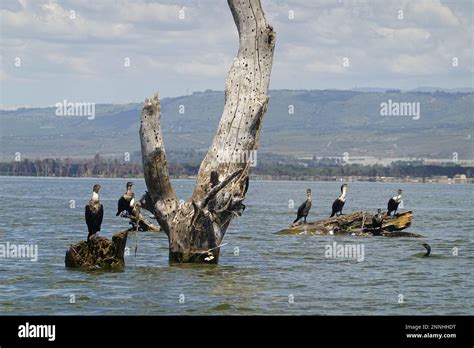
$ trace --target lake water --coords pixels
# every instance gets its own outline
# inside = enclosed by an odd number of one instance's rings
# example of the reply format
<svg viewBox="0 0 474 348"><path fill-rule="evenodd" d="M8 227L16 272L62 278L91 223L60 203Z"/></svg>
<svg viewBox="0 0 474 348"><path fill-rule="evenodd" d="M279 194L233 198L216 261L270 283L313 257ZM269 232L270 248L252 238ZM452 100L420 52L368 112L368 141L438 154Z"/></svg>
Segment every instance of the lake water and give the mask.
<svg viewBox="0 0 474 348"><path fill-rule="evenodd" d="M413 226L407 230L423 234L424 239L375 237L280 235L275 233L293 221L297 207L305 198L305 188L312 188L314 202L309 221L329 216L331 203L338 196L340 182L251 182L246 201L247 207L242 217L234 220L227 232L218 265L168 265L167 237L162 233L150 232L130 236L128 243L132 250L123 272L84 271L65 269L64 258L68 245L86 238L87 230L84 219L84 208L94 183L102 184L101 197L105 212L101 235L110 238L113 232L128 228L127 222L115 217L116 201L124 190L126 179L53 178L0 177L0 242L38 244L38 260L0 259L0 314L50 315L54 314L75 315L208 315L231 314L254 315L259 314L318 315L413 315L474 314L474 222L472 209L474 186L463 185L350 183L345 211L386 209L387 200L398 187L404 189L404 210L414 210ZM364 246L364 261L325 257L326 246L335 242L342 244L355 243ZM195 183L190 180L174 180L174 186L179 198L188 198ZM145 190L144 180L135 179L134 191L139 195ZM423 241L432 246L432 256L423 258ZM295 201L294 207L290 208L290 199ZM75 201L76 208L71 208L71 200ZM136 257L132 251L138 245Z"/></svg>

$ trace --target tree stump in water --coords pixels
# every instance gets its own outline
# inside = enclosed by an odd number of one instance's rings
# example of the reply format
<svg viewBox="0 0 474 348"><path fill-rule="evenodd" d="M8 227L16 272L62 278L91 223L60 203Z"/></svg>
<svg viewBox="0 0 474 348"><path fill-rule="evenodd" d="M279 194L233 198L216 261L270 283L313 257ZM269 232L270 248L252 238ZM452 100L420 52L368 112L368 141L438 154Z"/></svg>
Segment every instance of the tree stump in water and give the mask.
<svg viewBox="0 0 474 348"><path fill-rule="evenodd" d="M408 211L400 213L395 216L388 217L385 213L381 228L373 228L372 221L373 214L366 212L360 211L339 216L316 221L292 225L285 229L279 231L278 234L295 234L318 235L349 235L364 236L377 235L389 237L423 237L422 235L414 233L402 231L410 226L412 221L413 216L412 211Z"/></svg>
<svg viewBox="0 0 474 348"><path fill-rule="evenodd" d="M255 152L258 147L264 114L266 113L269 99L268 93L276 36L272 28L266 21L260 0L229 0L228 2L239 36L239 49L227 76L225 87L224 109L213 141L200 166L192 196L184 202L180 202L171 184L168 168L168 163L162 134L160 104L158 94L146 99L141 115L140 135L144 177L148 192L141 206L154 215L169 241L169 262L174 263L217 263L221 246L228 227L234 218L241 215L245 205L243 204L249 184L249 168L255 160Z"/></svg>
<svg viewBox="0 0 474 348"><path fill-rule="evenodd" d="M99 269L123 269L125 265L124 256L125 248L127 240L128 231L123 231L114 234L111 240L101 236L91 239L88 245L88 241L82 241L70 246L65 257L65 266L72 268Z"/></svg>

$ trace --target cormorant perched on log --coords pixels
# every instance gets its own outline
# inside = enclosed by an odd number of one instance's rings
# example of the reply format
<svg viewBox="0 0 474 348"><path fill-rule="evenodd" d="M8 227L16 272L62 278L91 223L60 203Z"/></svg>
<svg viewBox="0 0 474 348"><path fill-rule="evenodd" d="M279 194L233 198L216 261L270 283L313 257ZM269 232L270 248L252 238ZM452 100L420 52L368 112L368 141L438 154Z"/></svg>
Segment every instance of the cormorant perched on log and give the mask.
<svg viewBox="0 0 474 348"><path fill-rule="evenodd" d="M311 190L307 188L306 194L307 192L307 196L306 201L301 204L298 209L297 214L297 218L292 222L295 223L302 218L304 218L304 223L306 223L306 219L309 212L312 206L312 199Z"/></svg>
<svg viewBox="0 0 474 348"><path fill-rule="evenodd" d="M85 208L85 218L88 228L88 234L87 241L89 241L91 236L95 235L101 229L101 225L103 218L103 207L99 199L99 193L101 186L96 183L93 188L92 196Z"/></svg>
<svg viewBox="0 0 474 348"><path fill-rule="evenodd" d="M426 257L430 255L431 251L431 248L429 244L425 243L421 244L424 246L427 251L426 254L422 255Z"/></svg>
<svg viewBox="0 0 474 348"><path fill-rule="evenodd" d="M388 216L391 216L392 211L394 214L395 215L397 211L399 205L402 199L402 191L400 188L398 191L397 189L397 194L389 199L387 207L388 212L387 213Z"/></svg>
<svg viewBox="0 0 474 348"><path fill-rule="evenodd" d="M117 211L116 216L129 217L133 216L133 207L135 202L134 198L134 194L132 191L133 182L127 182L126 186L127 190L120 198L118 201L118 207Z"/></svg>
<svg viewBox="0 0 474 348"><path fill-rule="evenodd" d="M337 216L337 212L339 215L343 215L342 210L344 206L346 198L346 194L348 185L344 183L341 187L341 193L339 197L333 202L332 207L332 213L329 217Z"/></svg>
<svg viewBox="0 0 474 348"><path fill-rule="evenodd" d="M378 229L380 229L382 226L383 220L383 216L381 213L381 209L378 209L376 214L372 217L372 226L373 230Z"/></svg>

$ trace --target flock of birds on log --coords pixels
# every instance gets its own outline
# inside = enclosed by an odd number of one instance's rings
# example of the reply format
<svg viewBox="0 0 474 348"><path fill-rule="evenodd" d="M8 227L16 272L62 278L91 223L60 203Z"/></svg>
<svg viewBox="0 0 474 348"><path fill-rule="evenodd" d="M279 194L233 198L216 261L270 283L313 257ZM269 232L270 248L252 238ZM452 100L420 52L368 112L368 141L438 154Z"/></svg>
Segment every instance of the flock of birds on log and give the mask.
<svg viewBox="0 0 474 348"><path fill-rule="evenodd" d="M381 209L377 209L377 213L372 218L372 229L376 231L381 229L385 217L395 216L402 199L402 190L398 189L393 197L390 198L387 204L387 212L386 216L383 214ZM310 189L306 189L306 199L299 207L297 211L297 216L293 223L294 225L303 218L303 223L305 223L310 210L312 206L312 194ZM348 186L347 184L343 184L340 188L341 192L337 199L333 203L330 218L337 216L344 215L342 212L345 203ZM421 244L426 250L425 257L429 256L431 252L431 246L426 243Z"/></svg>
<svg viewBox="0 0 474 348"><path fill-rule="evenodd" d="M103 219L103 206L100 202L99 197L100 185L96 184L93 188L92 196L85 208L85 218L88 229L88 241L100 230ZM134 193L132 191L133 182L127 182L126 187L126 192L118 199L118 207L116 215L125 218L134 219L139 213L140 207L140 203L135 201ZM348 186L347 184L343 184L340 188L341 192L337 199L333 202L331 217L343 215L342 211L345 204ZM294 224L303 219L305 224L310 210L312 206L312 194L309 188L306 192L307 195L306 200L299 207L297 211L297 216L293 223ZM396 195L389 199L387 207L387 216L395 215L402 198L402 190L398 189ZM372 219L372 226L375 228L381 228L384 217L380 208ZM130 223L134 224L133 219Z"/></svg>
<svg viewBox="0 0 474 348"><path fill-rule="evenodd" d="M100 185L97 184L93 186L92 196L85 208L85 218L88 229L88 233L87 240L88 242L95 237L97 232L101 231L101 226L103 219L103 206L100 201L99 197ZM126 192L119 198L116 216L130 219L133 228L135 228L140 216L140 202L136 202L132 190L133 182L127 182L126 187Z"/></svg>
<svg viewBox="0 0 474 348"><path fill-rule="evenodd" d="M347 184L343 184L340 188L341 192L332 205L332 212L330 216L331 217L343 215L342 211L345 204L348 186ZM299 207L297 211L297 216L293 223L294 224L302 219L305 224L309 212L312 206L312 197L311 190L307 188L307 197L305 201ZM403 190L399 189L394 196L389 199L387 206L387 216L395 215L402 200L402 191ZM381 209L377 209L377 214L375 214L372 219L372 224L373 228L381 228L383 222L384 216L382 213Z"/></svg>
<svg viewBox="0 0 474 348"><path fill-rule="evenodd" d="M101 186L97 184L93 186L92 196L85 208L85 218L88 229L88 233L87 240L88 242L96 236L96 233L100 231L104 213L103 206L100 201L99 194ZM134 229L139 221L141 203L135 200L135 196L132 190L133 182L127 182L126 187L126 192L119 198L116 216L129 219ZM305 224L310 210L312 206L312 194L310 189L306 190L306 200L299 207L297 211L297 216L293 223L294 224L303 219ZM330 217L343 215L342 211L345 203L348 185L344 184L340 188L341 192L332 205L332 211ZM396 214L399 205L402 199L402 191L400 188L394 196L389 199L387 206L387 216L391 216ZM373 230L381 228L385 216L379 208L372 219L372 226ZM427 251L424 256L429 256L431 251L429 244L425 243L423 245Z"/></svg>

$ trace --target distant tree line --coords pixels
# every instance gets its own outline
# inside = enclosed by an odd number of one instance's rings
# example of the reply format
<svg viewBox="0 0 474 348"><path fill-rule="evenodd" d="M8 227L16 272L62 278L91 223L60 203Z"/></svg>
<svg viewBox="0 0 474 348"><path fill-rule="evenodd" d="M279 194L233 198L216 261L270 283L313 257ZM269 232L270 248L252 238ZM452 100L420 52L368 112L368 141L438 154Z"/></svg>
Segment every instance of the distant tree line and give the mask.
<svg viewBox="0 0 474 348"><path fill-rule="evenodd" d="M320 163L316 165L306 166L275 161L263 161L259 159L258 165L251 168L251 174L256 175L284 176L297 177L307 176L324 177L360 176L365 177L418 177L422 178L436 176L447 176L451 178L457 174L465 174L468 178L472 178L474 174L474 167L462 167L458 165L424 165L419 163L401 162L393 163L391 166L351 164L342 165L337 163L327 164ZM142 163L120 161L116 159L104 158L97 155L89 159L41 159L33 160L25 159L21 161L0 163L0 175L23 176L91 177L95 176L104 177L138 177L143 176ZM199 164L195 163L190 164L169 162L170 175L176 177L195 176L199 169Z"/></svg>
<svg viewBox="0 0 474 348"><path fill-rule="evenodd" d="M4 163L0 163L0 175L30 176L88 177L91 176L118 177L138 176L142 174L142 169L141 164L121 161L114 159L105 159L97 155L89 159L41 159L34 160L24 159L23 161Z"/></svg>
<svg viewBox="0 0 474 348"><path fill-rule="evenodd" d="M464 174L469 178L473 177L474 167L448 166L422 165L417 166L402 164L393 164L389 166L374 165L348 164L346 165L331 165L308 167L294 165L280 166L269 166L263 165L252 168L251 174L262 175L287 176L294 177L308 176L323 177L341 177L345 176L378 177L414 177L427 178L435 176L447 176L451 178L457 174Z"/></svg>

